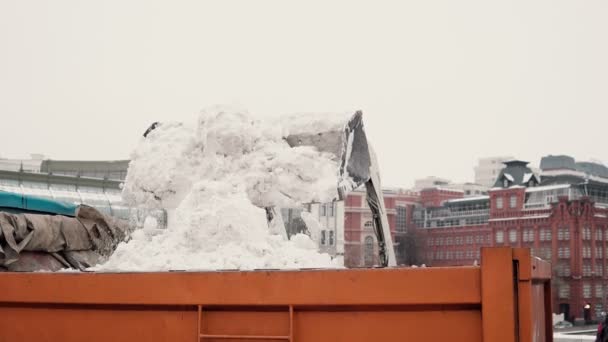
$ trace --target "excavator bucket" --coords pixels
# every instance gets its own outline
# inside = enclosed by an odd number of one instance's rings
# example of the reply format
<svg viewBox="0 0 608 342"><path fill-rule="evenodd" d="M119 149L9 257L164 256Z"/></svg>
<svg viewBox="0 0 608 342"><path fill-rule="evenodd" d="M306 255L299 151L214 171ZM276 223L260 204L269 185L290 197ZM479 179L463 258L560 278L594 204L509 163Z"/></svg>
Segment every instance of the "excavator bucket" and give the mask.
<svg viewBox="0 0 608 342"><path fill-rule="evenodd" d="M284 138L291 147L304 146L313 146L320 151L333 154L339 164L337 188L338 200L345 200L349 192L364 185L366 189L367 201L372 212L375 232L379 246L380 261L382 266L396 266L396 260L381 187L377 160L372 148L368 142L363 123L362 111L358 111L341 125L328 126L331 130L321 131L311 131L307 132L299 131L295 134L289 134ZM322 127L323 125L312 125L308 127ZM336 128L342 126L341 130Z"/></svg>

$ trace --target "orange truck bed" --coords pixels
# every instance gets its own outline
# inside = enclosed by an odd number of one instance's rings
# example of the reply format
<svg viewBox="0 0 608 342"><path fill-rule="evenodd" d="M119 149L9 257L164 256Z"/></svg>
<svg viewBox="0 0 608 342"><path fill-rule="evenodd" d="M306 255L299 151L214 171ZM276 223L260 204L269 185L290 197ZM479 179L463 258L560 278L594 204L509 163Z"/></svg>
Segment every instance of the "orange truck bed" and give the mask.
<svg viewBox="0 0 608 342"><path fill-rule="evenodd" d="M552 341L550 275L550 264L532 258L528 249L482 248L482 267L368 269L230 272L102 273L0 273L0 341L114 342L125 341L205 341L291 341L300 342L349 341L395 341L530 342Z"/></svg>

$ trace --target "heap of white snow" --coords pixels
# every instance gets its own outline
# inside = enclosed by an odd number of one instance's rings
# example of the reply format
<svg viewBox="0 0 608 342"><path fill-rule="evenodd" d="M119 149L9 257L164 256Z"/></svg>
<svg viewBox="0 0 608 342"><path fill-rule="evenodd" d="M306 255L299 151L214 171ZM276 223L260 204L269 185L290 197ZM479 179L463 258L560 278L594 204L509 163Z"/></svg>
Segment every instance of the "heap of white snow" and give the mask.
<svg viewBox="0 0 608 342"><path fill-rule="evenodd" d="M306 235L300 234L293 236L289 241L269 228L264 207L295 207L307 202L327 202L336 198L338 161L335 156L320 152L312 147L289 148L283 137L287 125L255 120L244 110L220 107L215 107L203 111L196 123L162 123L140 142L133 154L123 192L124 199L130 206L168 209L171 214L167 229L159 234L147 234L137 230L127 242L121 243L107 262L93 269L103 271L120 270L124 271L183 270L317 268L340 266L330 256L317 252L317 244ZM348 118L345 114L299 121L297 132L306 132L306 121L311 132L321 127L324 120L341 129L336 122L345 123Z"/></svg>

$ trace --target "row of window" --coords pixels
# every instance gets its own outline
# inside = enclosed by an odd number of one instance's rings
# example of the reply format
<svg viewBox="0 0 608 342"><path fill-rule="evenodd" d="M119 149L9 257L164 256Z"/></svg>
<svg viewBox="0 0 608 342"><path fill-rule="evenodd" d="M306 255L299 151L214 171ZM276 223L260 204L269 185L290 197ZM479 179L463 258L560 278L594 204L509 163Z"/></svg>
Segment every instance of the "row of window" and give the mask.
<svg viewBox="0 0 608 342"><path fill-rule="evenodd" d="M334 217L335 216L334 203L323 203L325 204L320 204L320 216L324 217L326 216L330 217Z"/></svg>
<svg viewBox="0 0 608 342"><path fill-rule="evenodd" d="M570 241L570 232L569 228L565 227L560 227L557 231L557 241ZM524 229L522 232L522 242L532 242L535 240L534 231L533 229ZM547 229L539 229L539 241L552 241L552 233L550 229L546 228ZM512 229L508 231L509 237L509 242L517 242L517 229ZM583 240L591 240L591 232L590 228L585 228L583 231ZM501 231L497 231L496 240L497 243L504 243L504 233ZM596 230L596 239L601 240L603 234L601 230ZM608 232L605 236L608 238Z"/></svg>
<svg viewBox="0 0 608 342"><path fill-rule="evenodd" d="M549 260L552 258L552 249L549 247L543 247L539 248L532 248L532 253L537 256ZM571 254L569 246L559 246L558 249L558 258L562 259L566 259L570 258ZM582 252L583 258L590 259L591 257L591 246L583 246ZM596 258L600 259L603 258L603 253L602 249L596 249ZM608 247L606 252L608 253Z"/></svg>
<svg viewBox="0 0 608 342"><path fill-rule="evenodd" d="M517 196L512 195L509 199L509 207L512 208L516 208L517 206ZM496 200L496 208L499 209L503 209L504 205L503 201L504 201L503 197L497 197Z"/></svg>
<svg viewBox="0 0 608 342"><path fill-rule="evenodd" d="M559 286L558 294L559 298L568 299L571 295L571 289L569 284L563 284ZM592 285L588 283L583 283L582 292L583 298L588 299L592 298ZM603 284L596 284L594 290L596 298L603 298L605 290Z"/></svg>
<svg viewBox="0 0 608 342"><path fill-rule="evenodd" d="M484 235L466 236L446 237L428 238L427 243L430 246L443 246L471 244L475 243L477 244L490 243L490 235Z"/></svg>
<svg viewBox="0 0 608 342"><path fill-rule="evenodd" d="M432 260L432 259L439 260L465 260L480 259L480 251L478 250L474 251L470 250L466 251L443 251L442 250L435 252L428 252L428 258Z"/></svg>

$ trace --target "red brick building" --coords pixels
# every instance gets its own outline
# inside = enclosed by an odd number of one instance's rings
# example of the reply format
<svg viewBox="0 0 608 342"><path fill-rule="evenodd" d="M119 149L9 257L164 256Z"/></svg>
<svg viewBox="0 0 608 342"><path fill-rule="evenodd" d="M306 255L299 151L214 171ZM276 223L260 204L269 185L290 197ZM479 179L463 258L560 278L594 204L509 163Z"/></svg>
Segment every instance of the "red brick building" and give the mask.
<svg viewBox="0 0 608 342"><path fill-rule="evenodd" d="M420 204L424 207L440 207L446 200L453 199L463 198L464 192L460 190L442 188L438 187L434 188L421 189L419 199Z"/></svg>
<svg viewBox="0 0 608 342"><path fill-rule="evenodd" d="M356 191L349 194L344 204L344 213L345 217L344 226L344 243L345 265L349 267L356 267L373 266L378 264L378 253L377 240L373 228L371 211L365 199L365 191ZM397 241L395 245L398 259L399 259L399 238L407 232L407 223L412 221L412 213L415 205L418 205L420 195L416 192L397 190L384 190L383 193L388 219L392 234L393 241Z"/></svg>
<svg viewBox="0 0 608 342"><path fill-rule="evenodd" d="M607 306L606 294L608 278L608 266L606 258L608 251L608 179L565 170L552 170L540 181L523 161L510 161L498 177L496 184L487 196L453 199L441 196L429 206L419 206L413 211L411 224L424 238L419 240L426 245L424 255L427 263L433 266L460 265L471 265L479 261L479 249L484 246L507 246L531 248L534 255L552 262L554 270L553 287L554 312L563 313L571 320L594 320Z"/></svg>

